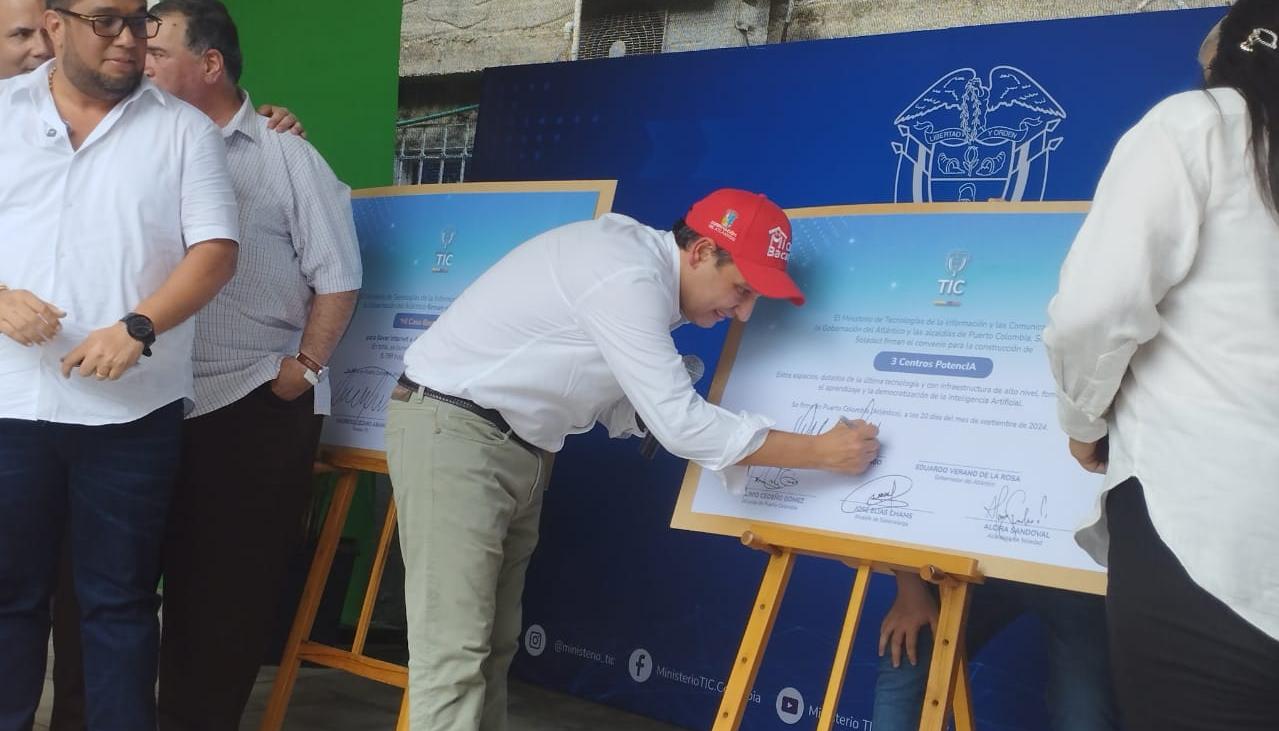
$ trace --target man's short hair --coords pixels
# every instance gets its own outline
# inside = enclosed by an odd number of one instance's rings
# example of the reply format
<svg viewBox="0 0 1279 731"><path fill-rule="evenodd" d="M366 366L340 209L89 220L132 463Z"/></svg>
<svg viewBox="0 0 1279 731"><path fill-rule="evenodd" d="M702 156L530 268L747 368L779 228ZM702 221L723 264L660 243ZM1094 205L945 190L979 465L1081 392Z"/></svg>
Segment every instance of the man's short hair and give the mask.
<svg viewBox="0 0 1279 731"><path fill-rule="evenodd" d="M187 23L185 44L191 52L200 55L211 49L216 50L222 55L227 73L233 83L238 83L242 72L243 60L236 27L225 5L218 0L163 0L150 9L153 15L160 16L176 14L184 17Z"/></svg>
<svg viewBox="0 0 1279 731"><path fill-rule="evenodd" d="M690 246L705 235L698 232L688 225L682 217L671 227L677 244L681 249L688 250ZM716 260L717 266L723 265L732 261L731 253L717 245L716 250Z"/></svg>
<svg viewBox="0 0 1279 731"><path fill-rule="evenodd" d="M63 10L69 9L75 0L46 0L45 5L46 9L50 10L65 9Z"/></svg>

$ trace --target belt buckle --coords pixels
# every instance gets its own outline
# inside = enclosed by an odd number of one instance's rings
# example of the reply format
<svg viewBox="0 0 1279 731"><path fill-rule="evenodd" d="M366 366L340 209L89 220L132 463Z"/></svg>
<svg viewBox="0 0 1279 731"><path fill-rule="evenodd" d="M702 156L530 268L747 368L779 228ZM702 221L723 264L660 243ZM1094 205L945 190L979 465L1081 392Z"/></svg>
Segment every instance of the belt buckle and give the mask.
<svg viewBox="0 0 1279 731"><path fill-rule="evenodd" d="M405 402L410 402L413 391L400 384L397 383L393 388L389 399Z"/></svg>

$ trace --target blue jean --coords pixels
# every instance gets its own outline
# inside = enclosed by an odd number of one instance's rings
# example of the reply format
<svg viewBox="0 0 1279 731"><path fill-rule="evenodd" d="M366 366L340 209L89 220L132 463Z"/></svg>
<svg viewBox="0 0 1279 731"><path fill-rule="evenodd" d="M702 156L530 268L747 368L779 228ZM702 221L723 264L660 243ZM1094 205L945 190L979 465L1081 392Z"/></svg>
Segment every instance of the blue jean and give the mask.
<svg viewBox="0 0 1279 731"><path fill-rule="evenodd" d="M1049 644L1049 676L1046 702L1050 717L1050 731L1113 731L1120 728L1113 694L1109 662L1104 601L1102 597L1006 581L992 580L974 588L965 639L968 657L974 657L987 642L1023 613L1030 612L1041 618ZM876 684L873 714L873 731L915 731L919 726L933 641L927 626L920 633L917 665L912 666L903 654L900 667L893 669L890 652L881 657Z"/></svg>
<svg viewBox="0 0 1279 731"><path fill-rule="evenodd" d="M50 618L50 605L64 533L68 531L84 646L84 670L88 728L92 731L139 731L155 728L155 687L159 637L157 585L161 545L172 486L180 455L182 404L177 401L135 421L119 425L85 426L0 418L0 649L0 731L30 730L43 687Z"/></svg>

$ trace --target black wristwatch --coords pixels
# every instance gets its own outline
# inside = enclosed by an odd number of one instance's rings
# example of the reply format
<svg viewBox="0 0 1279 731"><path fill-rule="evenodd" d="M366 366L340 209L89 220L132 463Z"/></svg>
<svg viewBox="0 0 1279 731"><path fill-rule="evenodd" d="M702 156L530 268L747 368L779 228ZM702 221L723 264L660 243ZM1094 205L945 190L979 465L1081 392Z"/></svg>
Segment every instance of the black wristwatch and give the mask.
<svg viewBox="0 0 1279 731"><path fill-rule="evenodd" d="M147 316L136 313L129 313L119 321L125 324L127 333L133 338L143 344L142 356L152 356L150 346L155 342L156 338L153 322Z"/></svg>

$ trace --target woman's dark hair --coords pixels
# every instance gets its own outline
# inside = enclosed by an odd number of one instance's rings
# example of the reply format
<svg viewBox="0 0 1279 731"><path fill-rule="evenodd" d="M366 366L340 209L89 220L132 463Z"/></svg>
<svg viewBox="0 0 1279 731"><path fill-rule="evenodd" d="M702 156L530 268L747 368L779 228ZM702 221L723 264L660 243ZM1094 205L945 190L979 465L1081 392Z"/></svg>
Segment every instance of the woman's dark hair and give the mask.
<svg viewBox="0 0 1279 731"><path fill-rule="evenodd" d="M1264 194L1275 211L1279 213L1279 51L1257 42L1251 44L1252 51L1244 50L1241 46L1257 28L1279 34L1279 3L1274 0L1237 0L1221 23L1218 47L1215 55L1207 69L1205 78L1208 88L1223 87L1236 89L1246 101L1251 124L1250 141L1259 183ZM1269 39L1276 39L1275 35L1262 33Z"/></svg>

